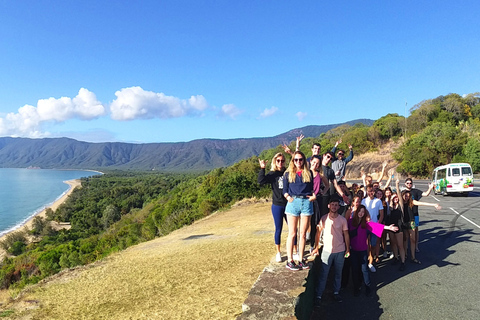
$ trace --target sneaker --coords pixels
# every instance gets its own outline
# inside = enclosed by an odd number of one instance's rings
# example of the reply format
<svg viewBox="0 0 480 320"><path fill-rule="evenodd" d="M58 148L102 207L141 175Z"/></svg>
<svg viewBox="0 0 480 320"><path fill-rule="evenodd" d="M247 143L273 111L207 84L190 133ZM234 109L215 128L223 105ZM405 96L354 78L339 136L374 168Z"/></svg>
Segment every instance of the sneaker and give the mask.
<svg viewBox="0 0 480 320"><path fill-rule="evenodd" d="M308 262L307 264L305 261L302 261L298 263L298 267L303 270L308 270L309 268Z"/></svg>
<svg viewBox="0 0 480 320"><path fill-rule="evenodd" d="M386 251L384 251L383 254L383 258L387 258L389 255L390 254Z"/></svg>
<svg viewBox="0 0 480 320"><path fill-rule="evenodd" d="M288 261L286 265L286 268L291 269L289 270L296 271L301 270L301 268L292 260L293 261Z"/></svg>
<svg viewBox="0 0 480 320"><path fill-rule="evenodd" d="M368 269L369 267L370 272L375 273L376 272L376 268L372 265L374 264L368 264Z"/></svg>
<svg viewBox="0 0 480 320"><path fill-rule="evenodd" d="M319 299L318 296L315 300L314 305L315 307L319 307L320 306L322 301L320 297Z"/></svg>
<svg viewBox="0 0 480 320"><path fill-rule="evenodd" d="M276 262L282 262L282 259L281 254L279 251L276 255Z"/></svg>
<svg viewBox="0 0 480 320"><path fill-rule="evenodd" d="M334 293L334 300L337 302L342 302L343 300L339 293Z"/></svg>
<svg viewBox="0 0 480 320"><path fill-rule="evenodd" d="M299 255L297 254L293 254L293 260L297 261L301 260L299 258Z"/></svg>
<svg viewBox="0 0 480 320"><path fill-rule="evenodd" d="M390 258L391 259L395 257L395 256L393 252L392 253L391 252L389 256Z"/></svg>
<svg viewBox="0 0 480 320"><path fill-rule="evenodd" d="M405 263L401 263L399 270L402 271L406 270L405 269Z"/></svg>

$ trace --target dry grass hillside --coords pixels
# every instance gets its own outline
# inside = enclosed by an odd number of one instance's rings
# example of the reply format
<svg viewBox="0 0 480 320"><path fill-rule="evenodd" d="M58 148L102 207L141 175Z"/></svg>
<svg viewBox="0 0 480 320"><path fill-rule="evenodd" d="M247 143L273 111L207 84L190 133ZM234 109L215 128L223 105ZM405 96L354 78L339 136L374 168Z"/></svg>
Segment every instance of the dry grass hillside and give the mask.
<svg viewBox="0 0 480 320"><path fill-rule="evenodd" d="M130 248L91 265L63 272L40 283L29 287L21 292L3 291L1 295L0 315L8 319L226 319L233 319L242 312L242 305L252 285L275 254L273 242L273 223L270 210L271 202L247 200L239 203L230 210L216 213L202 220L178 230L168 235Z"/></svg>

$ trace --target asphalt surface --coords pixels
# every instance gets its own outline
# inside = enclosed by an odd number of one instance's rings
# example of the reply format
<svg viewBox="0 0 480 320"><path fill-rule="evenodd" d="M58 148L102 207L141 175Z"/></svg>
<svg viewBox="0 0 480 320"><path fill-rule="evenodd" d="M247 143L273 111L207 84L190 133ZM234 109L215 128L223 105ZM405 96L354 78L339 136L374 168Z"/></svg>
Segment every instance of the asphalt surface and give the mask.
<svg viewBox="0 0 480 320"><path fill-rule="evenodd" d="M341 293L344 302L334 302L331 289L332 283L328 283L322 303L319 307L314 307L313 303L318 263L309 271L304 292L298 298L295 313L297 319L412 319L480 319L480 292L479 288L480 272L480 187L475 187L468 197L434 195L432 191L429 197L423 197L421 201L441 204L442 209L437 211L432 207L420 207L420 237L419 252L416 256L422 263L418 265L407 261L405 272L399 271L399 265L392 265L390 258L382 260L377 266L377 273L371 273L373 291L371 296L366 297L363 288L361 296L353 297L353 287L351 281ZM427 190L429 181L418 181L414 181L415 187L423 191Z"/></svg>

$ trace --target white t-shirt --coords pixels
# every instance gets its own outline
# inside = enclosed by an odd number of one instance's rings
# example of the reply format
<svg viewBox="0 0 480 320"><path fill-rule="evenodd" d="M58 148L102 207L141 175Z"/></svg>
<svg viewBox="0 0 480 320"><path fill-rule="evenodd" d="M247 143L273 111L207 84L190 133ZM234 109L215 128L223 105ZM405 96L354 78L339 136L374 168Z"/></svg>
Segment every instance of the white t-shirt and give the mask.
<svg viewBox="0 0 480 320"><path fill-rule="evenodd" d="M362 205L364 205L367 209L370 215L370 218L372 222L378 222L379 215L379 211L384 209L381 199L375 198L373 200L368 197L362 200Z"/></svg>

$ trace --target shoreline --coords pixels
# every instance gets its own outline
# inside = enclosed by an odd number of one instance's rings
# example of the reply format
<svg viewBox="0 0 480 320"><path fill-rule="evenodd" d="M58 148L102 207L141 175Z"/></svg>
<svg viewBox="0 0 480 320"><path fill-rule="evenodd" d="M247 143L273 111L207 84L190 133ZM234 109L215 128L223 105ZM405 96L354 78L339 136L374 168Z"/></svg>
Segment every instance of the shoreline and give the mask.
<svg viewBox="0 0 480 320"><path fill-rule="evenodd" d="M0 241L3 241L8 235L12 233L20 230L24 230L27 228L31 229L33 223L33 219L38 216L45 218L46 216L46 211L49 207L54 211L66 200L76 187L81 186L81 179L75 179L64 181L68 186L69 184L69 189L65 192L57 199L50 205L46 205L43 209L29 217L25 222L5 232L6 233L0 236ZM0 248L1 254L0 252L0 257L3 256L4 251Z"/></svg>

